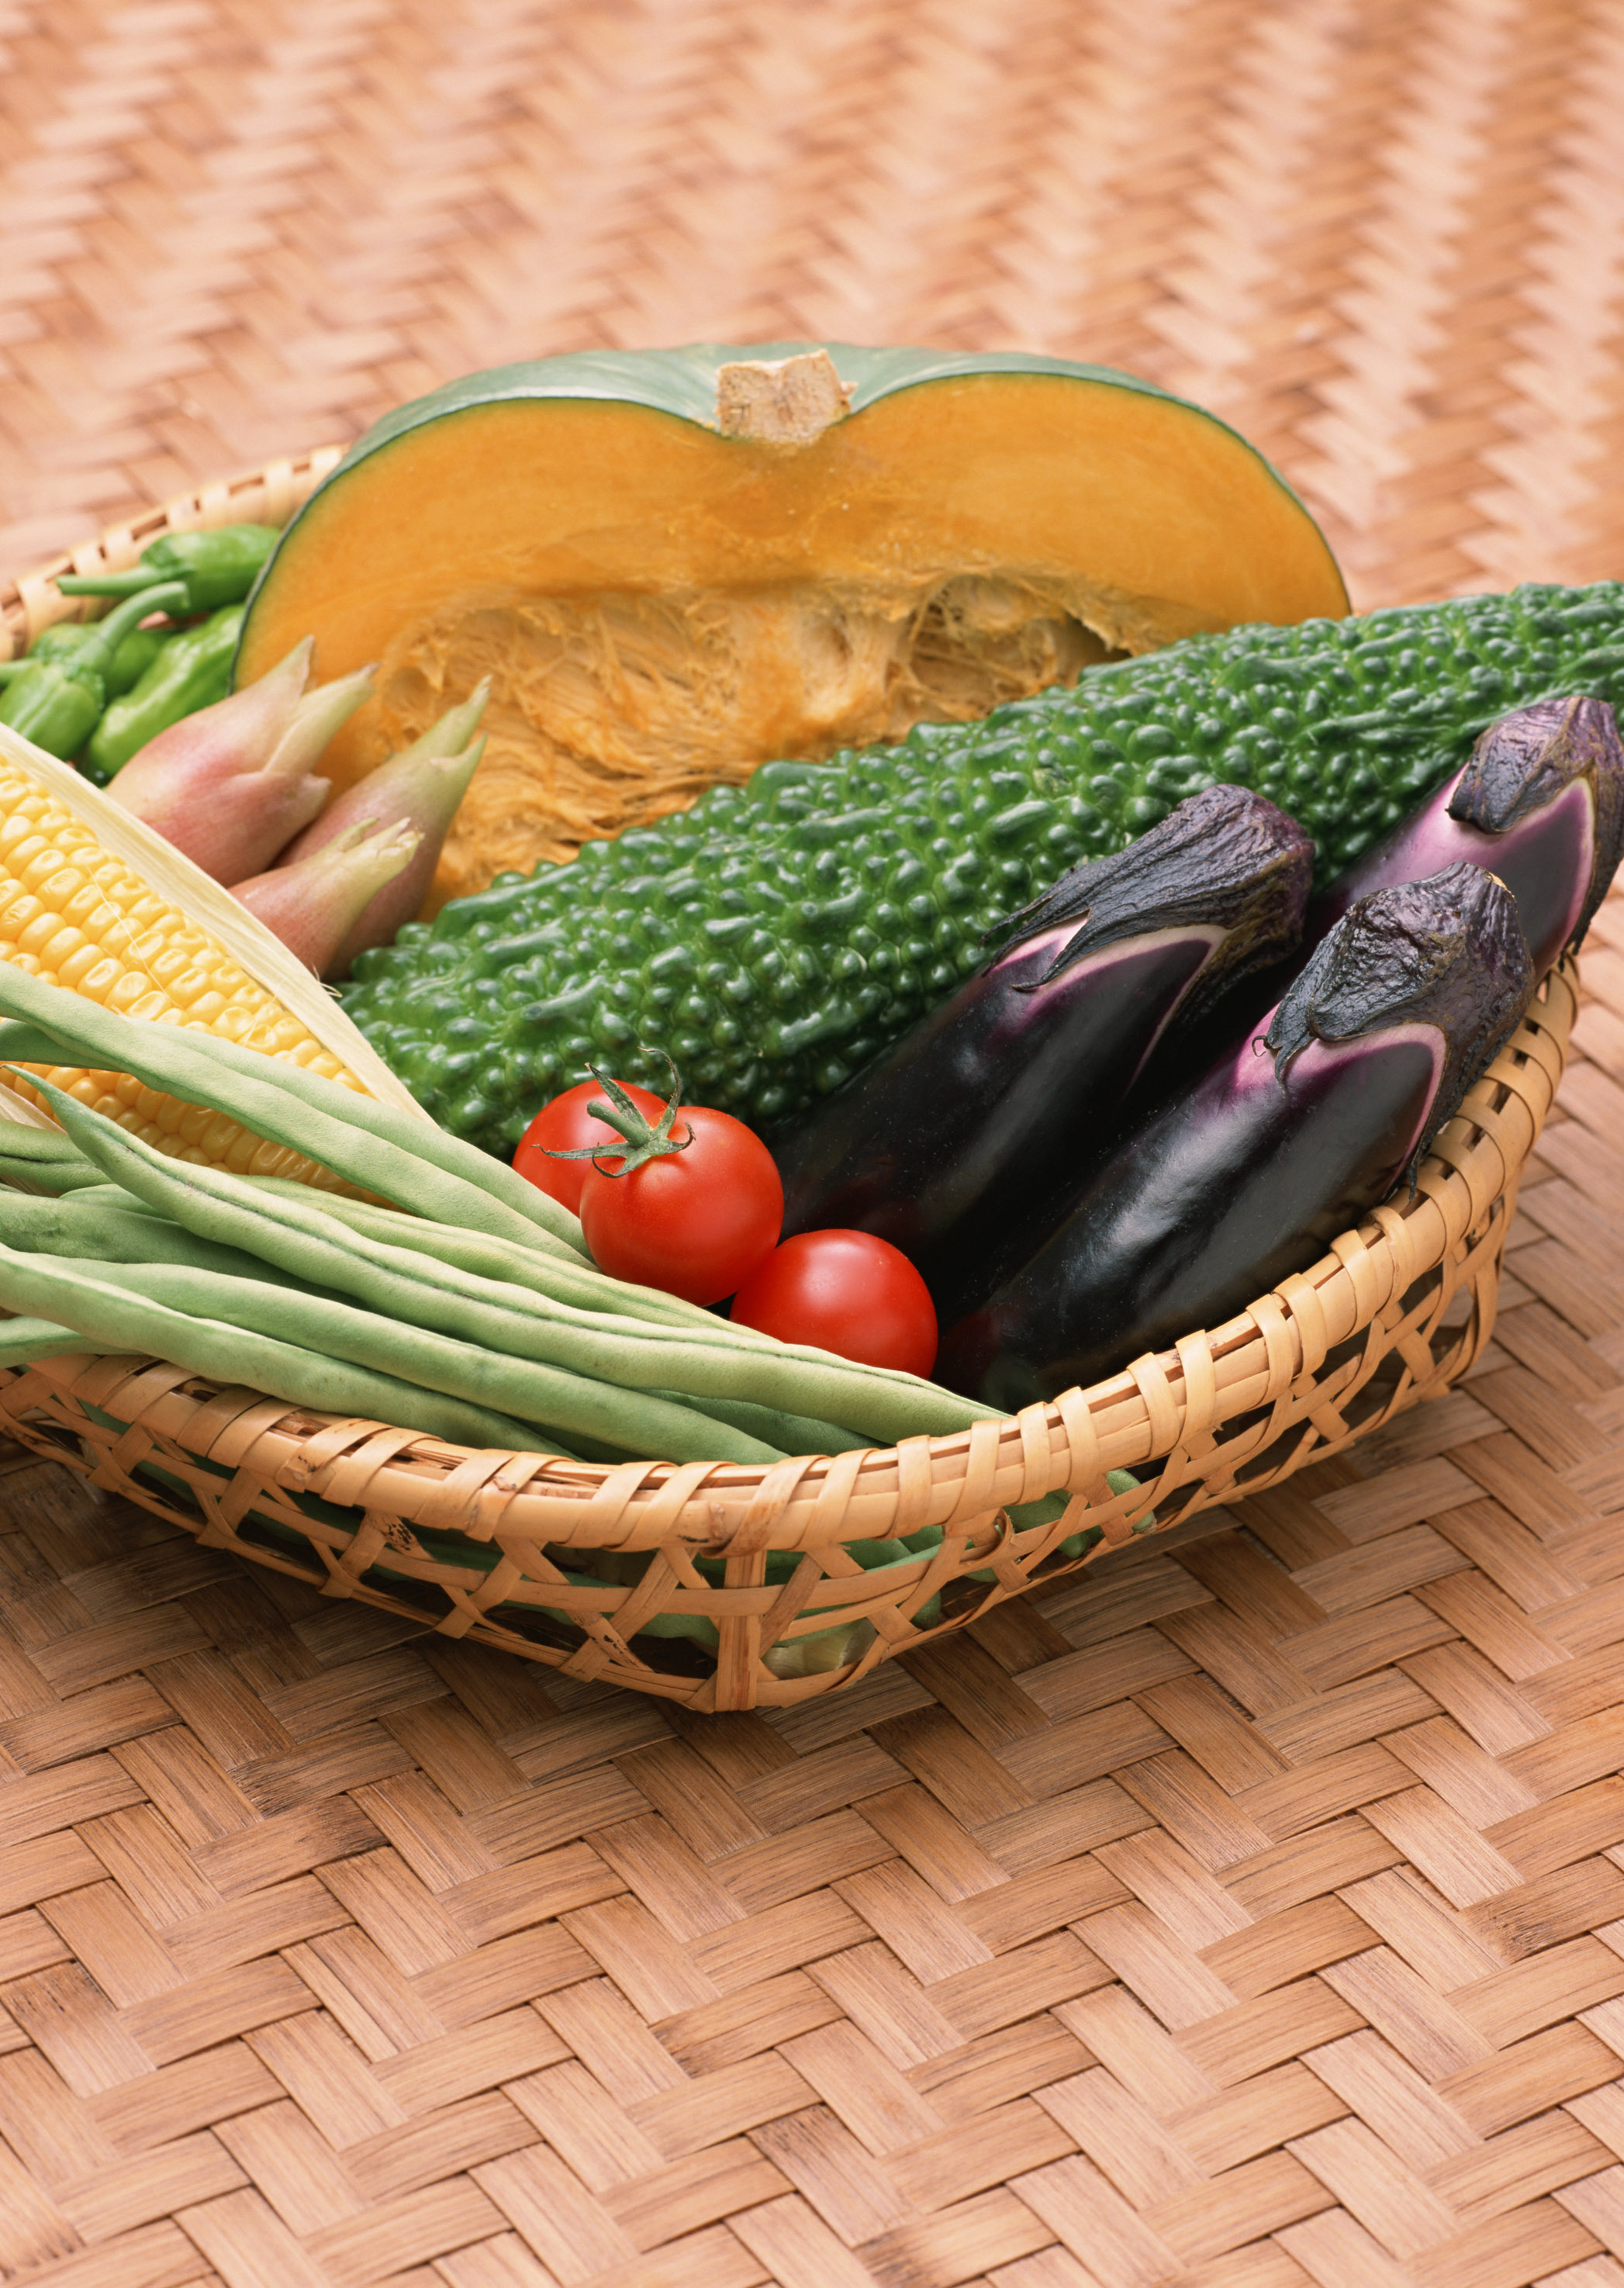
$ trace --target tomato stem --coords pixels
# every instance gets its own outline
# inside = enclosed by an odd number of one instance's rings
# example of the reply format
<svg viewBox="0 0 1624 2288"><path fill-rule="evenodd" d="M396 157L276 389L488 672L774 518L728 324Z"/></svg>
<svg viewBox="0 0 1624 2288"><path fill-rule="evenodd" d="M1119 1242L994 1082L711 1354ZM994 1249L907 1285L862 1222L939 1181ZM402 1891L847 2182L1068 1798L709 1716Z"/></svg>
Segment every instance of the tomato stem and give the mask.
<svg viewBox="0 0 1624 2288"><path fill-rule="evenodd" d="M590 1063L588 1070L605 1090L611 1101L589 1100L586 1110L615 1130L625 1144L602 1143L578 1148L542 1148L549 1156L567 1160L589 1160L606 1178L621 1179L653 1159L686 1149L693 1140L691 1125L679 1139L672 1133L675 1115L681 1095L680 1076L670 1057L661 1052L670 1073L671 1092L657 1122L651 1124L617 1082ZM620 1163L615 1166L606 1165L603 1155L609 1155Z"/></svg>

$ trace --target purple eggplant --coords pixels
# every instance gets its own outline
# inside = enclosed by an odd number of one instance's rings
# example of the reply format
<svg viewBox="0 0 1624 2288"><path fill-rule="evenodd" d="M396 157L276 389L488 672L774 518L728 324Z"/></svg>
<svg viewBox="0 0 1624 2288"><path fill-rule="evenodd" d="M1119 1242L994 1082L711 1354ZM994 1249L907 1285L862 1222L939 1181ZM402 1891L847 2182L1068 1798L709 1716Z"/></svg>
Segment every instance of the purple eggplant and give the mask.
<svg viewBox="0 0 1624 2288"><path fill-rule="evenodd" d="M1304 1269L1401 1181L1515 1027L1538 981L1512 895L1492 876L1462 861L1422 882L1382 889L1364 898L1332 929L1258 1033L1231 1045L1190 1095L1163 1105L1111 1154L1069 1217L986 1305L948 1331L936 1378L1007 1410L1104 1377L1193 1329L1218 1326L1290 1274Z"/></svg>
<svg viewBox="0 0 1624 2288"><path fill-rule="evenodd" d="M1538 976L1580 941L1624 854L1624 751L1612 706L1597 699L1573 697L1546 699L1506 716L1482 734L1463 769L1338 878L1310 908L1303 943L1311 950L1359 898L1377 889L1424 878L1460 860L1492 872L1512 892Z"/></svg>
<svg viewBox="0 0 1624 2288"><path fill-rule="evenodd" d="M1081 1180L1107 1143L1125 1098L1169 1023L1193 1024L1240 974L1282 957L1299 934L1311 865L1311 846L1300 827L1264 797L1224 785L1191 798L1124 852L1075 868L1017 918L1013 933L984 968L886 1055L776 1144L786 1194L784 1235L831 1227L871 1231L897 1245L923 1272L943 1317L956 1315L989 1292L988 1272L1034 1204Z"/></svg>
<svg viewBox="0 0 1624 2288"><path fill-rule="evenodd" d="M1587 697L1557 697L1533 703L1500 719L1482 734L1464 766L1311 902L1300 946L1288 960L1247 981L1216 1019L1226 1037L1255 1030L1336 923L1359 898L1380 889L1424 878L1450 863L1467 862L1491 871L1513 893L1537 976L1541 977L1566 950L1578 948L1624 856L1624 751L1612 706ZM1155 1101L1194 1083L1201 1069L1187 1056L1149 1076Z"/></svg>

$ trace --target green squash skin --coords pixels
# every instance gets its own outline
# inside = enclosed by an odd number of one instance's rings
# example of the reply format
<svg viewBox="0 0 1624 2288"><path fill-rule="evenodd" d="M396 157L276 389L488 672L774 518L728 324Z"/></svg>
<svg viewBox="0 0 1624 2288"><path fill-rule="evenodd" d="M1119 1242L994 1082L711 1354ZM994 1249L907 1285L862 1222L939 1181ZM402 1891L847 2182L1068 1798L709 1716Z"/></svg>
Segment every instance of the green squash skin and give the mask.
<svg viewBox="0 0 1624 2288"><path fill-rule="evenodd" d="M624 1080L669 1086L662 1050L679 1066L685 1095L769 1129L839 1084L943 998L984 958L983 936L1075 862L1121 848L1185 797L1219 781L1252 787L1286 807L1316 839L1321 881L1343 869L1460 762L1491 720L1542 696L1581 695L1624 703L1624 584L1547 587L1286 626L1256 625L1189 639L959 725L917 727L899 746L841 753L822 764L769 763L744 788L714 787L690 810L583 849L574 864L499 880L360 959L343 1005L402 1081L451 1132L506 1157L539 1107L595 1064Z"/></svg>
<svg viewBox="0 0 1624 2288"><path fill-rule="evenodd" d="M1148 381L1117 369L1019 352L960 354L907 347L875 348L836 342L789 341L731 346L701 343L672 349L574 353L475 372L390 411L359 438L289 523L250 592L237 656L240 663L260 593L276 578L279 558L305 516L361 463L420 427L479 408L521 399L607 401L636 405L714 431L717 372L722 364L749 361L776 361L821 349L828 353L849 391L852 414L899 392L939 381L989 375L1060 377L1151 397L1237 439L1283 494L1308 518L1308 511L1279 472L1228 423Z"/></svg>
<svg viewBox="0 0 1624 2288"><path fill-rule="evenodd" d="M368 458L414 430L464 411L520 399L597 401L639 405L714 430L717 370L724 363L775 361L825 350L850 393L850 412L855 414L894 393L932 382L990 375L1057 377L1113 387L1161 401L1235 437L1300 508L1303 504L1281 475L1230 424L1156 385L1118 369L1019 352L959 354L906 347L876 348L835 342L790 341L731 346L702 343L672 349L574 353L476 372L392 410L363 433L312 497L313 501ZM274 552L255 582L256 595L274 566Z"/></svg>

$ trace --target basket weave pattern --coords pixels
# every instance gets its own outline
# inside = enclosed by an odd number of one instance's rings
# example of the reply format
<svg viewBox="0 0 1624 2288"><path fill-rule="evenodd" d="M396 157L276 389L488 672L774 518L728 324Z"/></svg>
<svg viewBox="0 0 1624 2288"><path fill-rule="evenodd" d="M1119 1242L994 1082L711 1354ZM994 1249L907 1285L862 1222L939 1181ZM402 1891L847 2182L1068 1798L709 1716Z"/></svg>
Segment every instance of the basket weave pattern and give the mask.
<svg viewBox="0 0 1624 2288"><path fill-rule="evenodd" d="M1165 1530L1202 1506L1272 1483L1457 1378L1489 1339L1501 1253L1518 1174L1547 1116L1561 1074L1576 992L1571 968L1550 981L1518 1034L1438 1140L1408 1206L1385 1206L1320 1262L1223 1330L1191 1331L1172 1355L1143 1357L1122 1377L963 1434L759 1468L650 1461L610 1468L538 1456L456 1449L390 1426L308 1415L250 1390L220 1389L162 1362L71 1356L0 1375L0 1422L20 1441L90 1471L96 1482L242 1555L456 1636L716 1711L790 1702L858 1679L887 1656L1153 1527ZM185 497L19 582L0 601L17 650L71 606L51 584L61 571L130 565L160 528L196 528L255 515L282 520L319 485L336 457L321 452ZM831 1668L780 1677L762 1657L775 1647L859 1625ZM913 1536L929 1527L941 1537L927 1553L871 1576L842 1545ZM1049 1525L1018 1527L1007 1512L1061 1490L1070 1499ZM579 1574L645 1552L638 1578L606 1584ZM702 1642L654 1636L646 1625L669 1615L704 1629ZM1111 1470L1135 1471L1140 1490L1113 1494Z"/></svg>
<svg viewBox="0 0 1624 2288"><path fill-rule="evenodd" d="M257 1566L27 1451L0 1450L0 2274L12 2288L1621 2288L1624 2219L1624 898L1597 917L1563 1092L1523 1171L1492 1339L1451 1392L1254 1497L1208 1510L803 1704L712 1717L462 1642ZM568 346L804 334L1046 348L1131 367L1213 406L1263 446L1325 519L1360 605L1624 569L1624 457L1619 451L1624 37L1608 0L1015 0L993 10L960 0L14 0L0 8L0 155L8 217L0 327L0 560L8 569L300 439L345 440L377 410L469 367Z"/></svg>
<svg viewBox="0 0 1624 2288"><path fill-rule="evenodd" d="M794 1701L859 1677L889 1656L1066 1568L1060 1544L1091 1526L1094 1554L1119 1546L1153 1517L1161 1530L1211 1503L1272 1484L1458 1378L1487 1341L1516 1180L1555 1096L1575 1004L1572 969L1561 972L1423 1164L1414 1204L1383 1207L1318 1264L1216 1333L1198 1331L1110 1381L959 1434L764 1467L649 1462L613 1468L496 1450L470 1451L376 1423L308 1415L250 1390L218 1387L160 1362L71 1356L8 1372L0 1386L0 1421L19 1441L88 1469L96 1482L196 1532L200 1539L440 1631L714 1711ZM868 1625L867 1648L832 1673L778 1680L760 1656L779 1642L856 1621ZM661 1612L709 1620L717 1631L717 1659L672 1672L638 1629ZM871 1577L843 1544L905 1537L939 1526L936 1550ZM570 1553L649 1553L633 1585L571 1585ZM1063 1488L1072 1498L1056 1521L1018 1531L1006 1512ZM766 1581L769 1551L799 1559L786 1581ZM1140 1490L1112 1494L1110 1469L1136 1470ZM723 1561L720 1583L695 1569L700 1554ZM312 1495L336 1513L322 1522L299 1503ZM455 1536L461 1549L431 1549L424 1536Z"/></svg>
<svg viewBox="0 0 1624 2288"><path fill-rule="evenodd" d="M231 479L214 481L114 527L0 588L0 626L8 642L0 658L20 656L44 628L63 620L95 617L101 608L91 599L64 597L54 584L64 573L90 576L134 567L145 547L168 532L205 529L237 521L284 525L337 465L343 449L331 446Z"/></svg>
<svg viewBox="0 0 1624 2288"><path fill-rule="evenodd" d="M0 1454L0 2265L33 2288L1617 2288L1624 2063L1624 1675L1619 1546L1624 1329L1620 1243L1588 1204L1624 1195L1624 898L1600 916L1575 1069L1525 1172L1494 1339L1454 1392L1275 1487L1017 1601L813 1702L714 1718L477 1648L235 1559L49 1463Z"/></svg>

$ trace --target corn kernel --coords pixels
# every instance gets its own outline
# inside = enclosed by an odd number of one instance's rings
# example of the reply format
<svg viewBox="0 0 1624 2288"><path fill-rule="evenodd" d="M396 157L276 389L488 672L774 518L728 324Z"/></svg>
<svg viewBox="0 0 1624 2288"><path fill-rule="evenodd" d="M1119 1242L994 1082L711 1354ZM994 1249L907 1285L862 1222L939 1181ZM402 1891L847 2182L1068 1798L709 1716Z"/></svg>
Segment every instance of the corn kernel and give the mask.
<svg viewBox="0 0 1624 2288"><path fill-rule="evenodd" d="M248 976L229 952L131 867L99 846L94 830L66 803L16 766L0 760L0 960L141 1021L186 1025L292 1061L364 1093L364 1086L270 990ZM330 1190L338 1180L293 1149L265 1141L220 1114L181 1104L128 1076L59 1068L46 1076L166 1153L195 1162L290 1175Z"/></svg>
<svg viewBox="0 0 1624 2288"><path fill-rule="evenodd" d="M85 989L85 981L91 973L102 967L106 958L98 946L82 938L79 946L67 960L59 964L59 981L69 989L82 994Z"/></svg>
<svg viewBox="0 0 1624 2288"><path fill-rule="evenodd" d="M87 942L82 933L71 927L61 927L59 916L56 931L46 943L36 947L44 965L57 973L59 982L61 966Z"/></svg>

